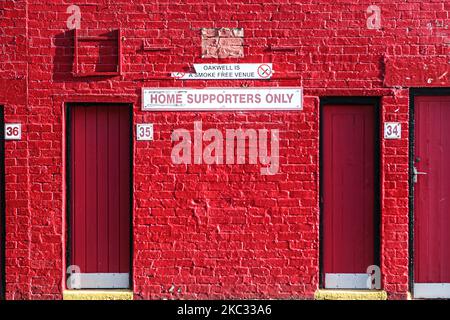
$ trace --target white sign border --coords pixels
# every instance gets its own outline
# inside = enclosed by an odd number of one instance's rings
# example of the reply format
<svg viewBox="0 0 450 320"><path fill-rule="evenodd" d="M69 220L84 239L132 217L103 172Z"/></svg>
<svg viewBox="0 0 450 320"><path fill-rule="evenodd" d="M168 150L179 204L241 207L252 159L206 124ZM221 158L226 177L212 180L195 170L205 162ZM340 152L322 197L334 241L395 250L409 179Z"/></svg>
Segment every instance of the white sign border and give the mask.
<svg viewBox="0 0 450 320"><path fill-rule="evenodd" d="M384 125L384 139L389 140L400 140L402 135L402 133L401 122L397 122L399 121L395 122L385 122ZM398 126L399 130L398 136L394 136L394 135L389 136L386 131L389 125L394 126L392 125Z"/></svg>
<svg viewBox="0 0 450 320"><path fill-rule="evenodd" d="M141 87L141 111L151 112L155 111L164 112L185 111L200 112L206 112L215 111L230 112L243 111L241 112L254 111L303 111L303 102L304 98L303 91L303 87L204 87L200 88L186 87ZM226 90L230 89L235 90L240 90L238 89L247 90L251 89L258 90L285 89L300 90L300 107L283 107L277 108L271 107L243 108L224 108L218 107L212 108L200 108L200 109L181 106L179 107L172 107L169 109L163 107L147 108L144 107L144 91L147 90L170 91L179 90L177 91L190 90L205 90L203 89L222 90Z"/></svg>
<svg viewBox="0 0 450 320"><path fill-rule="evenodd" d="M136 126L136 141L153 141L154 139L154 128L153 123L137 123ZM139 128L142 127L149 127L151 131L151 137L146 138L146 137L143 138L139 136Z"/></svg>
<svg viewBox="0 0 450 320"><path fill-rule="evenodd" d="M22 140L22 123L4 123L4 140L7 141L15 141ZM18 126L19 130L19 133L18 137L11 137L7 136L7 135L6 131L8 126Z"/></svg>

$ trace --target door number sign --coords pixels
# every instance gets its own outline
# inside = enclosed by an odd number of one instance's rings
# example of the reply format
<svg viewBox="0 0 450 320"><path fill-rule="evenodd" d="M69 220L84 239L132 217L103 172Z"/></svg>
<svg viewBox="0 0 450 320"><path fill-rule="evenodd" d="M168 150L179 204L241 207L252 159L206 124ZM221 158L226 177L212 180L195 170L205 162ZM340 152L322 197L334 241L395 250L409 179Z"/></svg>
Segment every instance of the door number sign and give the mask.
<svg viewBox="0 0 450 320"><path fill-rule="evenodd" d="M4 128L5 132L4 131L5 136L5 140L21 140L21 124L19 123L7 123Z"/></svg>
<svg viewBox="0 0 450 320"><path fill-rule="evenodd" d="M153 124L137 124L136 127L136 136L138 141L152 141L153 139Z"/></svg>
<svg viewBox="0 0 450 320"><path fill-rule="evenodd" d="M398 122L386 122L384 125L384 138L387 139L400 139L401 137L401 124Z"/></svg>

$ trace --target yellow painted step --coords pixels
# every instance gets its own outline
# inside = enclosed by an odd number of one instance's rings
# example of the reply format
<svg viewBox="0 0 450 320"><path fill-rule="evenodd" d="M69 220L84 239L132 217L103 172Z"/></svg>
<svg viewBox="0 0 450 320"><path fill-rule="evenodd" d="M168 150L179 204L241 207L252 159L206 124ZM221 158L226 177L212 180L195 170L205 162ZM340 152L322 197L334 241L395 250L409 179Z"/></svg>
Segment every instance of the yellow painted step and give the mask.
<svg viewBox="0 0 450 320"><path fill-rule="evenodd" d="M316 291L314 297L317 300L387 300L387 293L382 290L330 290L322 289Z"/></svg>
<svg viewBox="0 0 450 320"><path fill-rule="evenodd" d="M63 293L63 300L133 300L133 292L128 290L65 290Z"/></svg>

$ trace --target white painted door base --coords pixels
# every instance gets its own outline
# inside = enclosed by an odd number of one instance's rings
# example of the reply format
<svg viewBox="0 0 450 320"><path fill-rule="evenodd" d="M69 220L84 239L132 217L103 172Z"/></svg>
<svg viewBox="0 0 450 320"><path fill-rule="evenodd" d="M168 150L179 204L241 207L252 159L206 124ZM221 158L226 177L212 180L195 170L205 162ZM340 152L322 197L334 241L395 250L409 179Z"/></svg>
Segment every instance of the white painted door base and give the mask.
<svg viewBox="0 0 450 320"><path fill-rule="evenodd" d="M428 298L433 299L446 298L446 299L450 298L450 283L414 283L414 298Z"/></svg>
<svg viewBox="0 0 450 320"><path fill-rule="evenodd" d="M73 273L71 277L73 285L71 289L116 289L120 288L122 289L130 287L129 277L129 273Z"/></svg>
<svg viewBox="0 0 450 320"><path fill-rule="evenodd" d="M325 288L330 289L370 289L369 285L371 282L371 276L366 273L326 273L325 276Z"/></svg>

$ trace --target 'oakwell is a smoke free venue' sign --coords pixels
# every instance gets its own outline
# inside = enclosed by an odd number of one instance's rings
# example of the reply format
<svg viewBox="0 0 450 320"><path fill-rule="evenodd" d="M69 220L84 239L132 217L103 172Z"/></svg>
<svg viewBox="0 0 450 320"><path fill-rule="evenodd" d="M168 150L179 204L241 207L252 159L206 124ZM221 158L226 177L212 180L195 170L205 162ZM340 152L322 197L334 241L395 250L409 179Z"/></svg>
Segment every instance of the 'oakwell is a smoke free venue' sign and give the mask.
<svg viewBox="0 0 450 320"><path fill-rule="evenodd" d="M172 72L171 76L176 79L183 80L220 80L251 79L267 80L271 78L274 72L273 70L272 63L242 63L240 64L194 64L195 73L176 72Z"/></svg>
<svg viewBox="0 0 450 320"><path fill-rule="evenodd" d="M302 88L213 88L198 89L184 88L142 88L142 110L147 111L164 111L187 110L202 111L215 110L302 110Z"/></svg>

